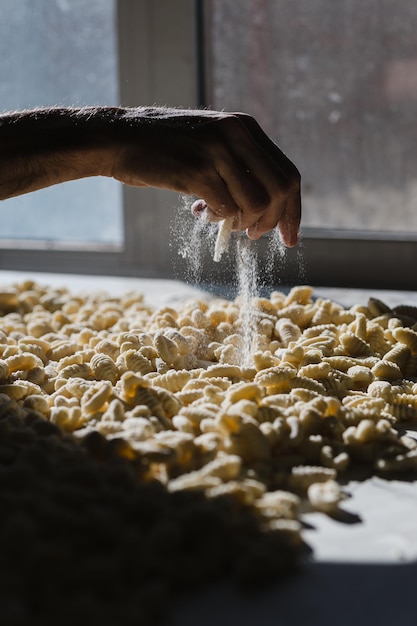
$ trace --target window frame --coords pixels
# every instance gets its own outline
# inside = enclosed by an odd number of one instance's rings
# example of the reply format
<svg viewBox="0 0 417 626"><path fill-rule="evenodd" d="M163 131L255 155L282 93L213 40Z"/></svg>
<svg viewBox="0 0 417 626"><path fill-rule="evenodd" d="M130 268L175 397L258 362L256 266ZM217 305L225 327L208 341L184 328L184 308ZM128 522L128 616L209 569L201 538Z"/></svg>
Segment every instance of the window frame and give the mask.
<svg viewBox="0 0 417 626"><path fill-rule="evenodd" d="M276 265L275 284L292 285L302 280L315 286L376 289L417 290L417 281L412 272L417 256L417 233L378 231L359 231L360 224L357 231L349 230L302 227L301 245L286 252L286 259L284 264L278 259ZM210 10L211 0L196 0L199 7L197 15L206 28L199 27L204 31L203 50L206 58L203 64L206 72L210 71L207 49L207 43L210 39L209 20L205 18ZM270 254L268 246L268 234L262 238L259 247L261 258ZM201 105L210 106L207 96L208 88L203 88L204 100Z"/></svg>
<svg viewBox="0 0 417 626"><path fill-rule="evenodd" d="M209 34L205 17L210 8L210 0L157 0L118 0L116 4L119 56L120 102L124 107L156 103L191 108L209 106L204 77L209 70L206 49ZM175 277L169 242L171 221L179 202L178 194L158 189L139 189L123 186L122 194L124 243L121 247L104 245L68 247L64 244L38 243L18 241L0 241L0 268L10 270L171 278ZM286 262L277 264L272 280L276 285L288 285L304 282L317 286L327 286L385 289L417 290L417 282L412 272L417 250L417 234L367 231L350 231L304 228L302 232L302 245L286 252ZM233 263L219 269L208 257L202 260L212 283L234 282ZM268 255L268 234L258 243L260 256ZM301 257L305 272L299 271Z"/></svg>
<svg viewBox="0 0 417 626"><path fill-rule="evenodd" d="M119 90L121 106L141 106L155 103L186 107L196 107L197 101L196 40L195 27L194 0L176 0L175 4L168 0L117 0L115 13L118 47ZM178 194L164 190L143 188L137 189L122 185L122 219L123 241L121 245L97 244L83 244L71 245L64 242L12 240L0 239L0 267L5 270L52 272L62 273L156 277L173 277L173 271L168 242L171 219L179 202Z"/></svg>

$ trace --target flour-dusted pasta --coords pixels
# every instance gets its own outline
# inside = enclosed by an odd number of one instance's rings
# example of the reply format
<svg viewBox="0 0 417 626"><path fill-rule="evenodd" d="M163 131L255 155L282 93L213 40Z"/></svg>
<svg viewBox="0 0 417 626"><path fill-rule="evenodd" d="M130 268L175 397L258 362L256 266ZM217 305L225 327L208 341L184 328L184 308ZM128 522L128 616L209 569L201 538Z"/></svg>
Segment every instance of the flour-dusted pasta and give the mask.
<svg viewBox="0 0 417 626"><path fill-rule="evenodd" d="M400 326L394 329L392 333L393 336L399 343L404 344L409 347L409 348L413 354L417 354L417 331L413 329L409 328L404 328Z"/></svg>
<svg viewBox="0 0 417 626"><path fill-rule="evenodd" d="M58 407L52 407L50 413L50 421L62 427L64 431L72 432L84 425L85 421L81 413L81 409L78 407L56 406Z"/></svg>
<svg viewBox="0 0 417 626"><path fill-rule="evenodd" d="M339 510L339 506L342 501L346 499L346 495L343 491L338 483L334 480L327 480L324 482L312 483L307 490L308 499L311 505L315 510L332 515L336 514Z"/></svg>
<svg viewBox="0 0 417 626"><path fill-rule="evenodd" d="M158 353L160 358L169 366L173 364L177 358L179 354L178 346L173 340L166 336L162 333L158 333L155 337L154 342L155 347Z"/></svg>
<svg viewBox="0 0 417 626"><path fill-rule="evenodd" d="M43 367L44 363L40 358L30 352L25 351L15 355L10 356L5 359L9 372L10 373L14 372L18 370L24 370L26 371L36 367Z"/></svg>
<svg viewBox="0 0 417 626"><path fill-rule="evenodd" d="M6 360L0 359L0 381L3 381L8 377L9 373L9 368L8 364Z"/></svg>
<svg viewBox="0 0 417 626"><path fill-rule="evenodd" d="M365 356L369 354L370 350L370 346L364 339L350 331L346 331L348 332L343 333L340 339L341 344L348 355L353 356Z"/></svg>
<svg viewBox="0 0 417 626"><path fill-rule="evenodd" d="M90 362L90 366L94 377L98 380L106 380L111 382L111 384L115 385L119 377L119 373L116 365L111 357L105 354L100 353L96 353L92 358Z"/></svg>
<svg viewBox="0 0 417 626"><path fill-rule="evenodd" d="M288 346L289 344L297 341L301 335L301 331L298 325L287 318L281 318L276 322L275 327L275 332L277 336L282 342L284 346Z"/></svg>
<svg viewBox="0 0 417 626"><path fill-rule="evenodd" d="M268 297L254 297L249 305L253 308L253 332L250 343L242 331L242 301L208 297L152 310L137 293L115 299L102 294L76 296L66 291L30 285L15 288L17 307L0 317L0 399L16 412L24 411L52 432L62 432L83 449L91 449L102 464L106 456L119 455L133 464L131 479L161 485L169 492L202 491L208 499L234 499L239 507L250 506L264 532L280 533L281 539L300 546L303 529L300 520L306 507L336 517L345 497L339 483L347 479L346 470L358 463L378 472L403 471L417 468L417 442L405 431L407 421L417 422L417 333L399 312L361 305L346 309L325 299L314 299L311 286L294 287L288 294L275 291Z"/></svg>
<svg viewBox="0 0 417 626"><path fill-rule="evenodd" d="M99 412L109 400L112 394L112 385L110 381L106 380L91 386L83 395L81 401L81 408L88 414Z"/></svg>
<svg viewBox="0 0 417 626"><path fill-rule="evenodd" d="M214 262L219 262L224 254L228 248L234 222L234 216L223 219L219 224L218 230L213 257Z"/></svg>
<svg viewBox="0 0 417 626"><path fill-rule="evenodd" d="M139 350L131 348L123 352L122 351L121 361L124 365L126 371L132 371L144 375L155 371L155 365L151 361L151 360L144 356ZM123 347L125 344L122 344ZM117 378L117 374L115 377Z"/></svg>
<svg viewBox="0 0 417 626"><path fill-rule="evenodd" d="M296 377L297 371L295 368L288 365L281 365L262 370L255 375L255 383L267 389L272 388L274 389L274 393L286 392L292 388L292 380Z"/></svg>
<svg viewBox="0 0 417 626"><path fill-rule="evenodd" d="M318 466L310 466L307 465L303 466L297 466L291 469L290 485L298 492L302 492L307 491L310 486L316 483L322 483L336 478L336 473L335 469Z"/></svg>
<svg viewBox="0 0 417 626"><path fill-rule="evenodd" d="M395 363L383 359L376 363L371 370L375 377L382 380L395 381L401 379L402 373L400 367Z"/></svg>

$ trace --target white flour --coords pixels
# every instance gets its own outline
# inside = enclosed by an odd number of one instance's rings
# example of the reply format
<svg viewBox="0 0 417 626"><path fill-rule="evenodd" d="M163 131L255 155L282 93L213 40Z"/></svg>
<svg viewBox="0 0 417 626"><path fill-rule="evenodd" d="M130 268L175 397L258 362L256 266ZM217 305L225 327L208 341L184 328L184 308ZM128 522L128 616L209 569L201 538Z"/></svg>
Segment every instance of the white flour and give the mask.
<svg viewBox="0 0 417 626"><path fill-rule="evenodd" d="M256 333L258 316L256 302L262 286L270 283L277 284L277 275L281 275L286 262L286 248L281 239L278 229L274 229L269 237L266 258L261 268L256 248L256 244L249 239L244 232L240 232L231 237L231 220L224 220L217 224L211 224L206 221L204 215L197 217L191 216L189 199L184 198L174 225L174 233L178 247L178 254L187 261L187 279L195 283L201 283L204 246L208 243L213 259L218 262L227 254L232 264L234 259L236 280L237 298L240 305L240 328L243 339L242 366L248 367L252 365L253 341ZM297 249L297 265L298 271L297 282L305 283L305 266L302 247Z"/></svg>

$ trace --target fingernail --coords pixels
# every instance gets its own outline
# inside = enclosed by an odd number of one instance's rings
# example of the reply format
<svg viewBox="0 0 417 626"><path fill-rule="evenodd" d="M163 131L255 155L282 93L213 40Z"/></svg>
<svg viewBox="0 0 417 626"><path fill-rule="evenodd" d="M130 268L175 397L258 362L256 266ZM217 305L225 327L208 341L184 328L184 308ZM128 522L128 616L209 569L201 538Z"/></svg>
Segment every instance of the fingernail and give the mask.
<svg viewBox="0 0 417 626"><path fill-rule="evenodd" d="M207 204L202 200L197 200L192 204L191 209L192 214L197 217L201 216L201 215L207 208Z"/></svg>
<svg viewBox="0 0 417 626"><path fill-rule="evenodd" d="M281 234L282 239L286 247L293 247L297 244L298 240L298 231L294 232L288 224L283 223L279 225L279 229Z"/></svg>

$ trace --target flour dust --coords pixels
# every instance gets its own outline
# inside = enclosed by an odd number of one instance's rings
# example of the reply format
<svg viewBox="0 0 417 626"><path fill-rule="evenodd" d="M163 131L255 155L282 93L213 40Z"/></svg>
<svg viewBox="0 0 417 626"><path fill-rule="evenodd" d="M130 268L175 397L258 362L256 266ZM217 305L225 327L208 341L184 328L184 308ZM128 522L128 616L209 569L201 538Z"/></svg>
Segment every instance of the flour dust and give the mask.
<svg viewBox="0 0 417 626"><path fill-rule="evenodd" d="M257 314L255 300L259 293L258 282L259 275L258 268L258 257L251 245L251 240L247 238L244 234L240 234L237 238L236 253L236 266L238 290L237 300L240 305L240 319L242 339L242 366L247 367L252 366L252 347L257 329Z"/></svg>
<svg viewBox="0 0 417 626"><path fill-rule="evenodd" d="M187 196L183 196L175 218L171 226L171 233L175 242L177 254L186 261L186 281L192 283L198 284L202 282L202 276L204 253L204 248L207 244L211 247L214 245L217 229L215 225L208 223L205 219L194 216L191 212L191 201Z"/></svg>
<svg viewBox="0 0 417 626"><path fill-rule="evenodd" d="M243 231L234 235L230 241L228 253L231 259L235 258L235 284L237 291L236 300L239 304L240 310L240 329L242 340L241 366L248 367L253 365L253 355L259 315L257 303L262 287L271 284L278 284L277 275L281 274L286 262L286 248L282 241L278 229L274 229L269 238L266 258L260 266L256 242L250 240ZM179 256L186 261L186 281L202 284L203 261L206 247L209 246L211 257L213 257L218 229L218 225L209 223L202 217L196 217L191 214L191 201L184 196L172 229ZM305 266L303 252L301 248L297 251L297 262L299 269L300 278L305 276Z"/></svg>
<svg viewBox="0 0 417 626"><path fill-rule="evenodd" d="M296 255L297 255L297 266L298 270L297 281L298 284L303 284L307 283L307 272L305 259L303 242L301 233L300 232L298 243Z"/></svg>

